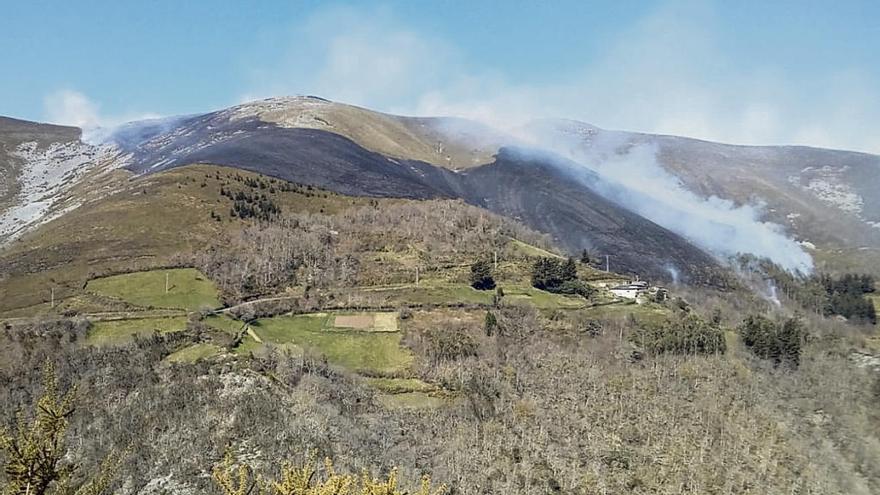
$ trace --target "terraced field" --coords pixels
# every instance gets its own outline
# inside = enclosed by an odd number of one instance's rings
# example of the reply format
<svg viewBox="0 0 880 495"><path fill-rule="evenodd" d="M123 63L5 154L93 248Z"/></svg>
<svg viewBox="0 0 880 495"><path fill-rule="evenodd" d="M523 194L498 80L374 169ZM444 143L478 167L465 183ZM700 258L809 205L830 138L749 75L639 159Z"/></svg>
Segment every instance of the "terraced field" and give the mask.
<svg viewBox="0 0 880 495"><path fill-rule="evenodd" d="M401 347L401 336L399 332L383 327L370 326L356 329L349 326L336 326L336 322L341 318L343 323L347 325L355 318L363 319L372 318L376 321L376 315L387 315L387 313L363 313L358 315L317 313L307 315L283 316L259 320L251 327L255 334L264 342L281 345L293 344L318 355L324 356L330 363L342 366L354 371L367 371L377 373L389 373L403 370L411 363L412 357L408 351ZM379 316L380 324L387 325L388 316Z"/></svg>
<svg viewBox="0 0 880 495"><path fill-rule="evenodd" d="M380 403L390 408L434 408L455 400L454 395L432 384L409 378L390 378L405 376L415 357L402 344L402 331L398 311L364 311L337 310L261 318L246 324L231 316L232 312L219 312L202 318L201 322L208 331L201 335L199 342L185 343L163 361L170 364L186 364L231 354L244 355L265 353L270 347L297 355L306 354L325 359L330 364L372 377L384 375L389 378L368 378L366 382L378 392ZM146 270L89 280L81 293L64 301L68 308L82 308L94 324L88 335L88 344L103 346L124 345L136 338L185 330L192 312L220 307L218 291L212 282L194 268ZM487 308L494 303L495 291L477 291L461 281L463 269L456 265L443 272L433 272L418 285L414 283L341 289L335 300L347 300L355 307L375 308L406 307L420 308L407 323L432 326L456 324L481 325ZM498 284L504 289L505 304L527 304L544 311L577 310L596 318L617 317L633 314L644 320L661 319L665 314L663 308L652 305L620 304L594 306L594 302L578 297L547 293L528 286L526 274L534 256L547 256L553 254L516 240L512 249L523 257L502 261L504 280Z"/></svg>
<svg viewBox="0 0 880 495"><path fill-rule="evenodd" d="M146 337L155 333L165 333L185 330L186 324L186 317L169 317L167 318L140 318L93 322L93 325L88 334L88 342L93 345L117 345L130 342L135 336Z"/></svg>

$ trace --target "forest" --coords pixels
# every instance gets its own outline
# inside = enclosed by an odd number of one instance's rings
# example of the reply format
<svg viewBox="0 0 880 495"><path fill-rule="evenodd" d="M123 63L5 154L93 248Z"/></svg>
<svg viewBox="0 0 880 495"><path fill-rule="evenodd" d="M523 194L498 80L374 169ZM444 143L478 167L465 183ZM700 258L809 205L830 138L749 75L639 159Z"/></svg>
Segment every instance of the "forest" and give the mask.
<svg viewBox="0 0 880 495"><path fill-rule="evenodd" d="M684 310L669 320L662 341L650 342L643 322L634 319L586 320L581 314L546 315L524 306L504 305L493 311L495 330L487 335L482 319L466 320L440 331L435 327L411 327L403 338L416 357L414 377L443 386L458 398L445 407L424 410L388 409L379 405L374 390L349 373L326 364L319 356L292 356L279 349L258 355L175 365L163 359L183 345L200 339L197 330L140 338L122 347L82 346L90 324L80 319L42 322L3 331L7 344L0 352L0 398L9 432L15 430L14 410L26 411L40 396L44 363L53 362L63 391L76 386L76 410L70 417L66 443L81 472L98 473L105 458L123 450L112 486L130 493L223 493L210 476L229 451L252 471L271 478L286 460L303 466L313 459L331 458L340 474L367 471L383 479L393 471L414 490L424 474L449 487L451 493L743 493L759 488L764 493L871 493L877 489L877 440L868 425L878 422L877 375L838 356L858 337L826 320L805 320L812 335L799 353L799 367L779 367L748 349L750 337L726 347L712 335L714 324Z"/></svg>

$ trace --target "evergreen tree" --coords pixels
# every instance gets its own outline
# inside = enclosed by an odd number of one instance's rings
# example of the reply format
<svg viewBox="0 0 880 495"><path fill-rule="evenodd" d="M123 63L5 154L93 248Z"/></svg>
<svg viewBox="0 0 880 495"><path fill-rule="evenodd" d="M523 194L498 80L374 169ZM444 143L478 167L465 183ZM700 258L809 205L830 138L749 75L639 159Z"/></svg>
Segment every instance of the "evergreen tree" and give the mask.
<svg viewBox="0 0 880 495"><path fill-rule="evenodd" d="M560 286L562 281L559 276L560 271L556 259L545 257L537 260L533 266L532 275L532 285L536 288L543 290L548 290Z"/></svg>
<svg viewBox="0 0 880 495"><path fill-rule="evenodd" d="M573 258L562 261L555 258L545 257L537 260L533 266L532 275L532 283L533 287L553 293L574 294L589 297L595 290L577 278L577 267Z"/></svg>
<svg viewBox="0 0 880 495"><path fill-rule="evenodd" d="M480 260L471 265L471 272L470 281L472 287L478 290L489 290L494 289L496 285L492 273L492 267L491 263L485 260Z"/></svg>
<svg viewBox="0 0 880 495"><path fill-rule="evenodd" d="M589 254L587 250L583 249L582 251L580 260L582 264L587 265L591 263L591 259Z"/></svg>
<svg viewBox="0 0 880 495"><path fill-rule="evenodd" d="M680 313L675 317L668 319L659 326L650 326L638 327L630 336L631 341L653 355L666 354L695 355L700 354L722 354L726 352L726 342L723 330L713 326L694 313Z"/></svg>
<svg viewBox="0 0 880 495"><path fill-rule="evenodd" d="M577 279L577 269L576 264L573 258L570 257L561 265L560 278L563 282Z"/></svg>
<svg viewBox="0 0 880 495"><path fill-rule="evenodd" d="M798 318L789 318L783 321L775 322L761 315L751 315L745 319L739 330L742 341L759 358L773 361L775 367L786 362L795 368L800 364L800 352L805 333L804 325Z"/></svg>

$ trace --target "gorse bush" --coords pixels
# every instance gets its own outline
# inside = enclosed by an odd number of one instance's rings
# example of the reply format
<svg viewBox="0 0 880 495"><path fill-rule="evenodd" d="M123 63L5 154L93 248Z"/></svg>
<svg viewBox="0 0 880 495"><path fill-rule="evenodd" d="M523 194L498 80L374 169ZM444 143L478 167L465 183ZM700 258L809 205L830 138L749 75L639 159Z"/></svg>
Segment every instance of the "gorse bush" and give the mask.
<svg viewBox="0 0 880 495"><path fill-rule="evenodd" d="M750 348L755 355L762 359L772 360L775 366L786 363L794 367L799 366L801 349L806 333L804 326L798 318L790 318L780 321L773 321L761 315L751 315L745 319L738 329L741 338L746 347Z"/></svg>
<svg viewBox="0 0 880 495"><path fill-rule="evenodd" d="M710 324L692 312L682 313L668 319L658 326L645 326L637 328L630 336L630 341L639 346L649 353L656 355L667 353L685 355L710 354L722 354L726 352L726 342L723 331L718 327Z"/></svg>
<svg viewBox="0 0 880 495"><path fill-rule="evenodd" d="M325 459L323 472L320 472L313 459L300 466L289 463L282 464L278 479L266 479L255 475L252 469L244 464L236 465L232 456L228 452L222 463L213 469L214 482L224 495L417 495L441 495L448 492L444 485L434 488L429 477L423 477L417 491L407 491L400 488L396 469L392 469L387 478L379 479L371 477L366 471L358 475L338 473L330 459Z"/></svg>
<svg viewBox="0 0 880 495"><path fill-rule="evenodd" d="M98 473L75 488L73 480L82 476L76 469L75 465L65 460L66 452L65 437L69 424L69 418L74 412L75 390L60 393L54 367L48 363L44 366L43 393L36 403L31 418L19 411L15 433L0 429L0 448L5 454L4 471L6 475L6 482L2 489L3 495L45 495L99 495L106 492L120 464L122 455L111 455L105 459Z"/></svg>

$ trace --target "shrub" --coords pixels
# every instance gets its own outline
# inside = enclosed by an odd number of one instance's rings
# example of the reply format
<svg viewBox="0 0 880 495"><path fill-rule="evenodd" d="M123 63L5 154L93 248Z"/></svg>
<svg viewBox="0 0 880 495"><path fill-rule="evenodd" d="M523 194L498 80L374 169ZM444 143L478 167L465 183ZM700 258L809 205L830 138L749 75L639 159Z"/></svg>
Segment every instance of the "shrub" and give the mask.
<svg viewBox="0 0 880 495"><path fill-rule="evenodd" d="M497 326L497 319L494 314L489 310L486 314L484 325L484 329L487 336L492 336L494 333Z"/></svg>
<svg viewBox="0 0 880 495"><path fill-rule="evenodd" d="M726 352L726 343L723 332L719 327L710 324L694 313L682 313L677 316L668 319L658 326L637 328L630 338L633 343L643 348L646 352L656 355L667 353L684 355L711 354L722 354Z"/></svg>
<svg viewBox="0 0 880 495"><path fill-rule="evenodd" d="M500 306L505 294L504 293L503 288L499 286L499 287L496 288L496 292L493 296L492 305L496 307Z"/></svg>
<svg viewBox="0 0 880 495"><path fill-rule="evenodd" d="M105 459L98 472L91 478L83 482L83 475L76 466L66 459L67 448L65 442L70 416L74 413L75 389L64 393L60 391L54 367L48 361L43 370L43 392L34 407L34 411L30 417L20 412L15 433L0 428L0 451L6 452L4 470L6 474L5 484L0 490L6 494L20 494L43 495L49 493L75 493L79 495L99 495L107 491L122 461L122 455L113 453ZM70 483L75 479L81 483L75 490Z"/></svg>
<svg viewBox="0 0 880 495"><path fill-rule="evenodd" d="M594 320L588 320L583 328L583 332L587 335L591 337L597 337L603 335L604 331L604 328L600 321Z"/></svg>
<svg viewBox="0 0 880 495"><path fill-rule="evenodd" d="M556 293L573 295L579 295L585 298L589 298L593 294L595 290L583 281L575 279L573 280L568 280L562 283L556 292Z"/></svg>
<svg viewBox="0 0 880 495"><path fill-rule="evenodd" d="M338 473L330 459L325 459L323 473L318 469L314 460L309 460L301 467L288 462L281 465L281 476L276 480L255 476L252 468L245 464L237 464L228 452L222 463L213 468L212 478L223 495L246 495L252 492L267 495L314 495L325 494L348 495L366 494L385 495L402 495L410 493L414 495L442 495L448 491L444 484L433 489L429 476L423 477L418 490L408 491L400 489L396 467L392 469L387 478L373 478L366 471L359 475Z"/></svg>
<svg viewBox="0 0 880 495"><path fill-rule="evenodd" d="M477 355L478 345L474 338L466 328L461 327L459 328L432 328L426 332L426 354L433 362L452 361Z"/></svg>
<svg viewBox="0 0 880 495"><path fill-rule="evenodd" d="M407 306L401 306L398 311L400 320L407 320L411 318L412 318L412 310Z"/></svg>

